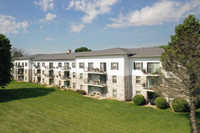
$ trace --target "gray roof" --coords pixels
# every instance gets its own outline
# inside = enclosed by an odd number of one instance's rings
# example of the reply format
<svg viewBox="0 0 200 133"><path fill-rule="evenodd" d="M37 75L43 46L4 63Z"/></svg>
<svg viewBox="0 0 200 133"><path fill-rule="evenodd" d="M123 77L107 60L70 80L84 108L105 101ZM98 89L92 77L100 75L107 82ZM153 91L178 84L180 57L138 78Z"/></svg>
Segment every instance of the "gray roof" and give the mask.
<svg viewBox="0 0 200 133"><path fill-rule="evenodd" d="M17 60L29 59L36 60L72 60L76 58L77 57L82 57L95 56L112 55L127 55L131 57L159 57L164 50L161 48L155 47L151 47L149 48L136 48L132 49L122 48L114 48L102 50L97 51L81 52L72 53L66 54L68 53L49 54L40 54L28 56L21 57L14 59Z"/></svg>
<svg viewBox="0 0 200 133"><path fill-rule="evenodd" d="M160 57L161 55L164 51L164 49L163 48L155 47L150 47L146 48L141 48L131 49L131 52L132 50L135 54L130 57L138 57L136 58L141 57Z"/></svg>

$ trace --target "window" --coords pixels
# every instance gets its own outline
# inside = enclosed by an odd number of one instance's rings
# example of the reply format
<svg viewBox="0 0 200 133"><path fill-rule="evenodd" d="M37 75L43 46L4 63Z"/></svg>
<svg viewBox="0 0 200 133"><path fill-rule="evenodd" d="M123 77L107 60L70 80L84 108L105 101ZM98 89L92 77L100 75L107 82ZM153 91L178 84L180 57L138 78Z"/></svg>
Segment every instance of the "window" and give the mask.
<svg viewBox="0 0 200 133"><path fill-rule="evenodd" d="M83 85L80 85L80 90L84 89L83 88Z"/></svg>
<svg viewBox="0 0 200 133"><path fill-rule="evenodd" d="M62 63L58 63L58 67L62 67Z"/></svg>
<svg viewBox="0 0 200 133"><path fill-rule="evenodd" d="M42 63L42 67L46 66L45 65L45 63Z"/></svg>
<svg viewBox="0 0 200 133"><path fill-rule="evenodd" d="M51 68L53 68L53 63L49 63L49 68L53 69Z"/></svg>
<svg viewBox="0 0 200 133"><path fill-rule="evenodd" d="M118 62L112 62L111 65L111 70L118 70Z"/></svg>
<svg viewBox="0 0 200 133"><path fill-rule="evenodd" d="M84 68L84 63L82 62L79 63L79 68Z"/></svg>
<svg viewBox="0 0 200 133"><path fill-rule="evenodd" d="M113 92L112 91L113 95L112 93L113 97L113 98L117 98L117 90L112 90Z"/></svg>
<svg viewBox="0 0 200 133"><path fill-rule="evenodd" d="M65 62L64 65L66 69L70 69L69 64L69 62Z"/></svg>
<svg viewBox="0 0 200 133"><path fill-rule="evenodd" d="M26 61L25 66L27 66L27 62Z"/></svg>
<svg viewBox="0 0 200 133"><path fill-rule="evenodd" d="M114 76L112 76L112 81L113 83L117 83L117 76L112 75Z"/></svg>
<svg viewBox="0 0 200 133"><path fill-rule="evenodd" d="M72 68L75 68L76 66L75 62L72 63Z"/></svg>
<svg viewBox="0 0 200 133"><path fill-rule="evenodd" d="M37 67L39 68L40 67L40 63L37 63Z"/></svg>
<svg viewBox="0 0 200 133"><path fill-rule="evenodd" d="M158 71L160 67L159 62L150 62L148 63L147 64L147 73L154 73Z"/></svg>
<svg viewBox="0 0 200 133"><path fill-rule="evenodd" d="M75 78L76 77L76 73L74 71L73 73L73 77Z"/></svg>
<svg viewBox="0 0 200 133"><path fill-rule="evenodd" d="M141 83L141 76L136 76L136 83L139 84Z"/></svg>
<svg viewBox="0 0 200 133"><path fill-rule="evenodd" d="M89 62L91 63L88 63L88 71L93 71L93 63Z"/></svg>
<svg viewBox="0 0 200 133"><path fill-rule="evenodd" d="M102 71L106 71L106 63L105 62L101 62L100 65L100 70Z"/></svg>
<svg viewBox="0 0 200 133"><path fill-rule="evenodd" d="M27 77L25 75L25 80L27 80Z"/></svg>
<svg viewBox="0 0 200 133"><path fill-rule="evenodd" d="M134 62L134 69L137 70L142 70L143 68L143 62Z"/></svg>
<svg viewBox="0 0 200 133"><path fill-rule="evenodd" d="M73 87L75 90L76 85L77 84L73 83Z"/></svg>
<svg viewBox="0 0 200 133"><path fill-rule="evenodd" d="M44 77L42 80L44 84Z"/></svg>
<svg viewBox="0 0 200 133"><path fill-rule="evenodd" d="M22 66L24 66L24 62L23 61Z"/></svg>
<svg viewBox="0 0 200 133"><path fill-rule="evenodd" d="M58 74L59 74L60 77L61 75L61 71L60 70Z"/></svg>
<svg viewBox="0 0 200 133"><path fill-rule="evenodd" d="M80 73L80 79L83 79L83 73Z"/></svg>
<svg viewBox="0 0 200 133"><path fill-rule="evenodd" d="M141 93L141 91L136 91L136 95L142 94Z"/></svg>
<svg viewBox="0 0 200 133"><path fill-rule="evenodd" d="M17 66L17 63L15 63L15 66Z"/></svg>
<svg viewBox="0 0 200 133"><path fill-rule="evenodd" d="M147 77L147 86L148 88L152 88L154 84L153 77Z"/></svg>

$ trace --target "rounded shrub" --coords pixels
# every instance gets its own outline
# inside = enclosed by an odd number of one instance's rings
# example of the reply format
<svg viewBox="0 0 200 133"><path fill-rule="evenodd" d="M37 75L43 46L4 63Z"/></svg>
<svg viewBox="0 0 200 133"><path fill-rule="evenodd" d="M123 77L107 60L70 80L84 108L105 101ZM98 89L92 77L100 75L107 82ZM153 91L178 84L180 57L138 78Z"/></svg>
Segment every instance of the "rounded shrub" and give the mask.
<svg viewBox="0 0 200 133"><path fill-rule="evenodd" d="M175 112L185 112L189 111L189 106L188 102L184 99L179 97L180 98L175 98L172 102L172 106Z"/></svg>
<svg viewBox="0 0 200 133"><path fill-rule="evenodd" d="M164 109L168 108L169 106L165 98L159 97L158 96L155 100L155 104L157 108Z"/></svg>
<svg viewBox="0 0 200 133"><path fill-rule="evenodd" d="M134 104L138 105L139 106L145 104L146 100L145 102L145 99L143 95L135 95L133 99Z"/></svg>
<svg viewBox="0 0 200 133"><path fill-rule="evenodd" d="M80 94L85 95L87 94L86 91L77 89L75 92Z"/></svg>

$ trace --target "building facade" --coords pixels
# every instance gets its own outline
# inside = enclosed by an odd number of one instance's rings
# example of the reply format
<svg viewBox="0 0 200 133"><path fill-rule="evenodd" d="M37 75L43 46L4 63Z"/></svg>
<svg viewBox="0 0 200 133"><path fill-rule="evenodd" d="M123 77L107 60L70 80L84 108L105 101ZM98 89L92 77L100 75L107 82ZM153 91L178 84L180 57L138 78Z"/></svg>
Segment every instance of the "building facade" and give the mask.
<svg viewBox="0 0 200 133"><path fill-rule="evenodd" d="M116 48L109 49L97 51L71 53L69 49L67 53L55 54L41 54L24 57L16 58L14 61L14 71L13 75L14 79L27 82L31 82L48 85L57 86L68 89L75 89L85 90L88 95L94 96L98 96L111 98L115 98L121 100L131 100L134 96L138 94L142 94L147 99L153 99L154 97L153 82L152 78L156 76L156 72L158 71L161 66L160 61L160 56L164 49L156 47L152 47L150 48L138 48L134 49Z"/></svg>

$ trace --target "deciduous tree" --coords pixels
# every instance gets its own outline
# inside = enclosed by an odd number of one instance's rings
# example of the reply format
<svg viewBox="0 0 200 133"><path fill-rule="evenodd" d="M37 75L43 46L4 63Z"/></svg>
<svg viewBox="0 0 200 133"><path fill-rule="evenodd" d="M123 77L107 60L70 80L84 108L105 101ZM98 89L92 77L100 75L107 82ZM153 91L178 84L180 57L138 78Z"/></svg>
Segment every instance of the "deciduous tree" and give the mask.
<svg viewBox="0 0 200 133"><path fill-rule="evenodd" d="M160 73L160 77L155 87L155 91L164 96L173 98L178 97L182 97L188 100L190 104L190 116L191 124L193 129L193 133L197 133L198 129L195 116L195 99L200 96L198 94L200 86L200 25L199 20L194 17L193 15L189 15L184 21L183 24L180 24L175 27L175 35L171 35L171 40L166 47L163 47L165 51L161 56L162 69L161 69Z"/></svg>
<svg viewBox="0 0 200 133"><path fill-rule="evenodd" d="M75 49L75 52L82 52L91 51L93 50L86 48L88 47L82 47Z"/></svg>

